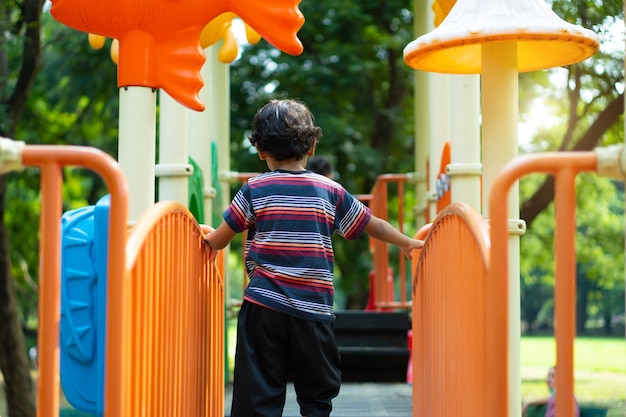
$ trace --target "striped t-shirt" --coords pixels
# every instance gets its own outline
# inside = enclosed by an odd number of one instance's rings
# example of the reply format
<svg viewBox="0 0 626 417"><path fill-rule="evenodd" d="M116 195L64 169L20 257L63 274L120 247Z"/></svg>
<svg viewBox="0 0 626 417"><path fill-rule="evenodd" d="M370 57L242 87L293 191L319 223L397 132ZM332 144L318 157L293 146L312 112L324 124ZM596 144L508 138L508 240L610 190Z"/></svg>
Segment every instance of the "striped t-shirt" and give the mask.
<svg viewBox="0 0 626 417"><path fill-rule="evenodd" d="M238 192L224 214L225 221L237 233L250 229L245 252L246 269L248 273L249 283L244 293L244 299L293 316L318 321L334 321L333 306L334 295L333 280L333 264L334 258L331 237L335 232L349 240L357 238L364 229L371 216L371 211L336 182L321 175L306 171L275 170L250 179Z"/></svg>

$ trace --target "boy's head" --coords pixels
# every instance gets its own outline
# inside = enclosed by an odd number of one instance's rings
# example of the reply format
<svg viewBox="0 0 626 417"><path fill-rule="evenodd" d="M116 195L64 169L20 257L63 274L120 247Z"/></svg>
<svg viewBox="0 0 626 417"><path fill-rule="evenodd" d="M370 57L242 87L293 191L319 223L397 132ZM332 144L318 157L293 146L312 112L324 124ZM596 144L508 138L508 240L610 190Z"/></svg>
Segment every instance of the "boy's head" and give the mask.
<svg viewBox="0 0 626 417"><path fill-rule="evenodd" d="M258 110L253 118L253 133L249 139L251 144L261 151L266 153L277 161L294 159L299 160L303 159L315 145L322 135L322 129L314 124L313 116L306 105L293 99L283 99L281 100L273 100Z"/></svg>

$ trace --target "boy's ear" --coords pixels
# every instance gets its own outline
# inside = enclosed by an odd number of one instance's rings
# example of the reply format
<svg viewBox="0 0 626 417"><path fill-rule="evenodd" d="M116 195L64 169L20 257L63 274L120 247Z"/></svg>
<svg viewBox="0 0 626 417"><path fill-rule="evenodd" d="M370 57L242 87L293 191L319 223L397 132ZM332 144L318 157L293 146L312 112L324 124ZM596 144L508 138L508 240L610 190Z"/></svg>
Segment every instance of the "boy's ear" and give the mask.
<svg viewBox="0 0 626 417"><path fill-rule="evenodd" d="M259 159L263 161L267 159L267 152L261 151L257 148L257 152L259 157Z"/></svg>
<svg viewBox="0 0 626 417"><path fill-rule="evenodd" d="M315 142L307 154L309 157L314 155L316 146L316 144Z"/></svg>

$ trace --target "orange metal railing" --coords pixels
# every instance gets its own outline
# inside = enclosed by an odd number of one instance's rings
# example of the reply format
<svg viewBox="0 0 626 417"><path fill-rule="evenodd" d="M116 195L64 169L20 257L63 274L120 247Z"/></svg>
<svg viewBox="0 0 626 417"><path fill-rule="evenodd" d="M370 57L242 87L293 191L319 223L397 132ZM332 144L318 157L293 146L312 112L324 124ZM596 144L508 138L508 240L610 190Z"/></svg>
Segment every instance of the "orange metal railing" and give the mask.
<svg viewBox="0 0 626 417"><path fill-rule="evenodd" d="M224 384L224 284L217 269L224 267L223 257L219 256L217 262L209 262L209 248L205 243L201 229L187 209L174 202L160 203L146 212L127 237L128 190L123 173L115 160L97 149L81 147L31 145L23 147L21 164L40 167L42 171L41 259L38 350L39 354L38 416L57 416L59 412L59 397L60 241L62 170L64 166L77 166L91 169L103 178L111 195L109 229L104 416L223 416Z"/></svg>
<svg viewBox="0 0 626 417"><path fill-rule="evenodd" d="M558 324L555 330L556 352L559 374L556 390L564 394L557 397L557 417L574 415L574 387L573 352L576 319L575 222L575 180L578 173L589 171L610 171L618 161L615 152L600 164L597 151L537 154L511 161L498 175L492 187L489 204L491 229L489 237L484 221L468 206L453 204L440 213L433 224L419 231L416 237L427 240L418 260L413 263L416 271L413 289L413 407L424 416L460 415L498 417L508 415L508 383L516 383L508 379L508 316L502 312L508 312L508 244L507 199L503 198L518 179L527 174L546 173L555 176L555 231L555 319Z"/></svg>
<svg viewBox="0 0 626 417"><path fill-rule="evenodd" d="M60 358L59 352L60 292L60 227L62 204L62 170L64 166L75 166L89 168L102 177L111 195L109 247L109 264L108 268L110 279L108 283L109 303L107 307L109 328L107 339L108 354L110 358L121 358L125 319L123 306L119 300L124 300L126 292L124 281L124 269L125 255L124 250L127 218L128 192L123 173L117 162L104 152L91 148L66 146L27 145L22 152L22 164L28 166L38 166L42 173L41 177L40 260L41 264L40 277L38 343L39 364L38 397L38 416L58 416L60 394L59 379ZM107 390L117 403L126 386L121 379L122 371L121 363L109 360L107 371ZM108 415L123 415L117 410Z"/></svg>
<svg viewBox="0 0 626 417"><path fill-rule="evenodd" d="M413 283L412 344L413 372L413 408L415 415L434 417L460 416L469 417L486 417L485 370L488 362L485 353L485 295L489 265L489 238L487 226L481 216L469 206L464 204L452 204L439 213L432 225L424 226L415 237L425 239L425 245L413 263L416 271Z"/></svg>
<svg viewBox="0 0 626 417"><path fill-rule="evenodd" d="M575 192L575 178L578 173L596 170L599 166L597 152L570 152L537 154L512 161L501 170L493 183L489 201L491 232L491 267L486 297L487 309L487 354L490 359L490 366L486 368L487 385L490 401L487 416L505 416L507 411L509 378L507 373L508 321L503 311L508 311L508 254L507 199L502 197L507 195L510 188L522 176L533 173L547 173L555 176L555 289L554 293L555 317L556 360L559 368L556 391L564 394L557 396L556 402L557 417L564 417L574 415L573 389L574 385L573 354L576 314L575 306L576 298L575 235L576 231L575 214L576 205Z"/></svg>
<svg viewBox="0 0 626 417"><path fill-rule="evenodd" d="M399 250L396 257L398 267L397 278L391 285L389 272L390 264L390 256L387 243L374 239L370 239L370 247L373 253L374 285L374 293L370 295L374 298L374 306L378 310L411 308L411 301L407 296L407 280L406 259ZM370 195L370 206L373 215L386 220L391 220L389 214L390 184L395 184L397 202L397 227L399 231L404 233L405 212L404 208L405 186L409 177L405 174L385 174L379 176ZM395 287L398 291L398 296L394 291Z"/></svg>
<svg viewBox="0 0 626 417"><path fill-rule="evenodd" d="M224 284L214 263L209 263L209 248L204 239L202 231L190 212L177 202L159 202L143 215L128 237L127 250L127 279L130 286L131 304L128 320L130 325L128 344L130 351L128 377L133 382L129 389L129 404L124 406L128 416L223 416L224 383Z"/></svg>

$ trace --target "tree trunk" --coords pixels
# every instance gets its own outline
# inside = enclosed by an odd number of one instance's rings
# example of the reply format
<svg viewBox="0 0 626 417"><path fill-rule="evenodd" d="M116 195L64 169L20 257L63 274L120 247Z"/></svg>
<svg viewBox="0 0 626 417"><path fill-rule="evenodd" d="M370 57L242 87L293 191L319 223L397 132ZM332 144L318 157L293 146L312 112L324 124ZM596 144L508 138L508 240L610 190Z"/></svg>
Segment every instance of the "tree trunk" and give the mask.
<svg viewBox="0 0 626 417"><path fill-rule="evenodd" d="M6 399L10 417L34 417L36 413L36 407L34 395L33 382L30 375L30 368L19 317L15 284L10 271L9 246L6 228L4 222L0 220L0 324L0 369L4 375ZM0 218L4 217L4 199L6 187L6 176L0 176Z"/></svg>

